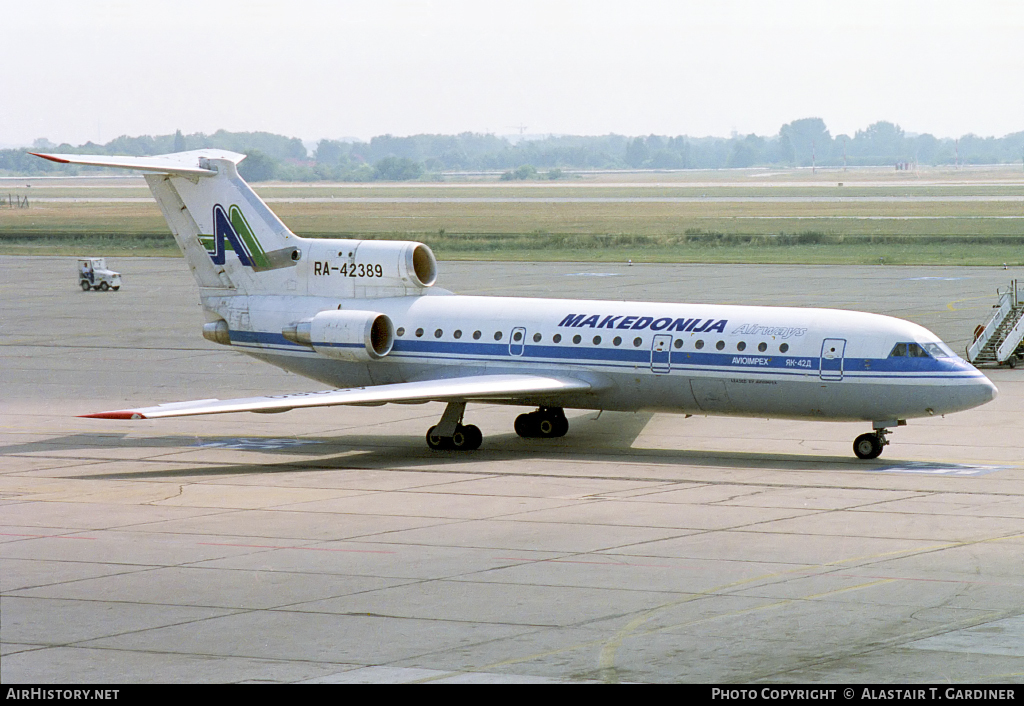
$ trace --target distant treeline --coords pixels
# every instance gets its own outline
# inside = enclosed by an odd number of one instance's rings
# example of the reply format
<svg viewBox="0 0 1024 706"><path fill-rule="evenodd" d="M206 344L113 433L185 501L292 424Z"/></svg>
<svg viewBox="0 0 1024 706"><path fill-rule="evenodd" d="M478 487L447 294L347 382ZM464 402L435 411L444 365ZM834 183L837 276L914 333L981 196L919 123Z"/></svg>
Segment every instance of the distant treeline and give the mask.
<svg viewBox="0 0 1024 706"><path fill-rule="evenodd" d="M515 142L490 134L378 136L367 142L320 140L311 156L299 139L264 132L234 133L221 130L211 135L201 133L130 137L123 136L105 144L55 145L42 138L35 141L33 151L94 154L150 155L212 147L244 153L249 156L240 166L241 175L249 181L283 180L288 181L391 181L437 179L446 171L501 171L503 179L561 178L565 169L708 169L753 167L862 166L893 166L1013 163L1024 160L1024 131L997 138L966 135L958 139L937 138L929 134L908 135L896 124L880 121L852 135L832 136L821 118L807 118L783 125L776 136L736 135L728 138L675 136L556 136ZM0 173L24 175L79 173L89 170L42 161L25 150L1 150Z"/></svg>

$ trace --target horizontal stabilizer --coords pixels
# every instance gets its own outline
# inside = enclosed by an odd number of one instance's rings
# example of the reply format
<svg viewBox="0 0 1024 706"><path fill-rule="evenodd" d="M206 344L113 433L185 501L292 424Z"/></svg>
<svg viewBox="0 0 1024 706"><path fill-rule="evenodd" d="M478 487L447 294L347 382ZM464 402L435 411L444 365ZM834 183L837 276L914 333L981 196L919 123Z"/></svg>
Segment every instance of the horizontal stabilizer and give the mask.
<svg viewBox="0 0 1024 706"><path fill-rule="evenodd" d="M58 163L121 168L185 176L213 176L218 172L201 166L202 162L209 159L226 159L236 164L245 159L246 155L229 151L213 149L203 149L191 151L146 157L30 153L36 156Z"/></svg>
<svg viewBox="0 0 1024 706"><path fill-rule="evenodd" d="M583 381L567 378L532 375L484 375L458 378L391 384L360 388L329 390L227 400L201 400L173 403L151 407L105 412L80 416L92 418L115 419L143 419L237 412L284 412L292 409L341 405L380 404L392 402L404 403L459 400L494 400L509 401L535 396L546 396L590 391L591 385Z"/></svg>

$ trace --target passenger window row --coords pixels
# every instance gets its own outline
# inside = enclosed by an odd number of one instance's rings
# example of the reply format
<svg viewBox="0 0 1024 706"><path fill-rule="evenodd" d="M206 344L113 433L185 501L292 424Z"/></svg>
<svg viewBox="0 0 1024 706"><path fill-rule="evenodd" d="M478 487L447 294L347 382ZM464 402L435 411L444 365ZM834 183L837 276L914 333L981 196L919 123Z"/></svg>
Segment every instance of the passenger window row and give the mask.
<svg viewBox="0 0 1024 706"><path fill-rule="evenodd" d="M644 345L643 337L637 337L632 340L632 345L638 348ZM765 342L760 342L757 347L757 352L766 353L769 345ZM596 346L604 342L602 336L596 335L589 341ZM583 342L583 337L577 333L571 338L572 343L578 345ZM736 344L736 350L740 352L746 351L747 345L743 340ZM561 343L563 339L562 334L555 333L552 337L552 342L556 344ZM614 347L622 345L623 341L621 337L617 336L610 340ZM698 339L694 344L695 350L702 350L705 346L704 340ZM715 345L716 349L720 351L725 349L727 343L723 340L719 340ZM781 343L778 349L780 353L787 353L789 349L789 343ZM452 337L457 340L462 338L463 332L460 328L452 332ZM676 338L674 342L674 348L681 349L684 344L683 338ZM425 329L417 328L414 333L415 338L422 338L425 334ZM543 335L538 332L533 335L533 342L538 343L543 342ZM500 330L493 334L494 341L501 341L504 335ZM439 328L433 332L434 338L442 338L444 334L443 330ZM522 332L516 331L513 336L513 341L518 342L522 340ZM403 337L407 330L403 327L399 327L396 331L397 337ZM473 332L472 338L477 341L482 337L482 332L478 330Z"/></svg>

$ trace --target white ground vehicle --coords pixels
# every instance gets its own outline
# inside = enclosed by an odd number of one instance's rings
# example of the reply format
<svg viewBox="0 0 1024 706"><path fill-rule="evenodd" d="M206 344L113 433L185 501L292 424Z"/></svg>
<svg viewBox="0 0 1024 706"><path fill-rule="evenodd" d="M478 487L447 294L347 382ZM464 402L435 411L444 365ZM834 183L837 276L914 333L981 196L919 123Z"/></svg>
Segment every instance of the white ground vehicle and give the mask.
<svg viewBox="0 0 1024 706"><path fill-rule="evenodd" d="M121 287L121 274L107 269L105 258L78 258L78 269L79 283L84 292L93 289L103 291L110 289L116 291Z"/></svg>

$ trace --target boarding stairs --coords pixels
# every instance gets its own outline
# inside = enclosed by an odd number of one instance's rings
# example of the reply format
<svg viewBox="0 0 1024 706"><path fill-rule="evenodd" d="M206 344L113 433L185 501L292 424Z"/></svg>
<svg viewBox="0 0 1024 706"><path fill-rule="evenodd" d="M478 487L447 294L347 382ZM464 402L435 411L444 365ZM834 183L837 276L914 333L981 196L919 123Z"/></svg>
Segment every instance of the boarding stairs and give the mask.
<svg viewBox="0 0 1024 706"><path fill-rule="evenodd" d="M967 358L972 364L1007 365L1012 368L1020 361L1024 359L1024 302L1019 297L1017 280L1013 280L1008 290L999 293L1000 303L994 306L995 311L984 326L979 326L975 333L975 341L967 348Z"/></svg>

